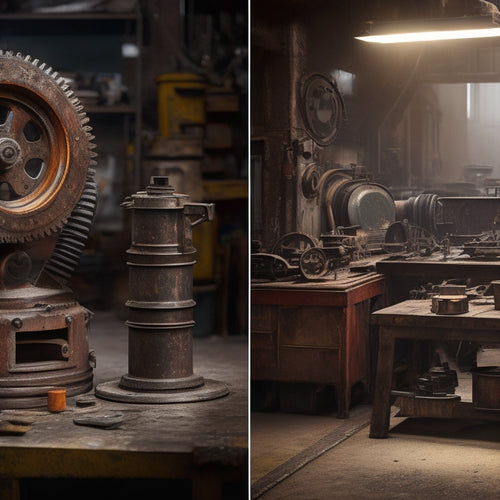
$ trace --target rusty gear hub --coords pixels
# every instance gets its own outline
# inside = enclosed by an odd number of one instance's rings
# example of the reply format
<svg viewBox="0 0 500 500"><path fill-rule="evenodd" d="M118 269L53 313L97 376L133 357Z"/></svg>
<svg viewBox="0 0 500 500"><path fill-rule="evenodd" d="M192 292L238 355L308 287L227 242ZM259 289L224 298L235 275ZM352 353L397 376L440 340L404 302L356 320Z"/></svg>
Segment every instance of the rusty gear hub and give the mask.
<svg viewBox="0 0 500 500"><path fill-rule="evenodd" d="M88 120L82 106L64 81L51 68L28 56L0 51L0 243L17 243L29 241L49 235L61 229L84 192L88 168L94 156L91 129L87 124Z"/></svg>

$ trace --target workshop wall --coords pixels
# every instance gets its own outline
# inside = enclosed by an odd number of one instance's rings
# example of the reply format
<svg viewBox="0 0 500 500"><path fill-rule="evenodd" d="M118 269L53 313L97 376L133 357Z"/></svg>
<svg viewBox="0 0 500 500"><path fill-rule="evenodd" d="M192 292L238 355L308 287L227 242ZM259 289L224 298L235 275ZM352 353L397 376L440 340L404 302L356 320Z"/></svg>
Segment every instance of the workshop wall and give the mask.
<svg viewBox="0 0 500 500"><path fill-rule="evenodd" d="M126 252L130 245L130 215L121 204L127 197L146 187L151 175L168 175L177 191L190 195L191 200L216 203L215 216L207 230L195 231L195 246L199 250L195 269L197 312L205 311L197 321L200 335L246 333L246 304L247 300L246 257L248 184L247 97L247 6L242 3L220 0L207 4L201 1L145 0L126 2L84 2L46 0L34 2L24 1L0 2L0 49L27 54L49 65L68 81L86 111L96 139L96 179L100 192L92 228L80 263L69 284L80 302L91 309L113 309L125 318L128 281ZM164 139L159 118L167 115L167 103L159 99L158 77L178 74L196 78L203 82L203 94L199 96L202 107L202 121L178 137L196 143L196 153L186 150L152 158L152 143ZM191 94L176 106L185 109L190 105Z"/></svg>
<svg viewBox="0 0 500 500"><path fill-rule="evenodd" d="M329 169L349 166L353 164L367 166L374 179L392 176L394 172L383 172L378 146L380 126L404 110L412 92L408 78L418 56L414 51L397 49L376 53L376 49L355 44L353 36L363 19L368 19L378 6L362 0L351 2L293 2L286 7L279 1L271 6L259 0L252 2L252 74L260 76L252 79L251 100L251 139L255 178L252 183L253 199L266 199L264 212L255 204L252 214L252 238L260 243L263 248L270 248L280 235L292 231L318 234L321 229L316 203L305 200L301 190L301 177L309 165L314 164L320 175ZM309 75L318 73L336 81L341 94L345 113L340 122L335 139L327 147L311 142L301 110L301 82ZM342 85L342 76L348 85Z"/></svg>
<svg viewBox="0 0 500 500"><path fill-rule="evenodd" d="M498 79L500 58L495 40L448 44L430 47L419 44L384 45L363 43L354 39L366 20L399 19L443 15L444 3L430 0L423 2L402 2L397 0L312 2L301 1L268 3L258 0L252 2L252 74L259 77L252 79L252 122L251 139L254 178L252 184L254 203L252 215L252 237L255 249L270 250L279 237L291 231L303 232L318 236L325 227L316 202L308 199L302 188L302 181L314 166L318 178L327 170L355 165L364 167L372 181L388 186L397 200L430 189L452 194L469 194L466 183L468 165L493 164L496 153L493 137L495 133L494 123L479 125L470 119L466 124L466 84L472 82L492 82ZM304 116L305 97L301 94L301 82L313 73L321 74L335 83L342 97L344 114L332 142L324 146L312 140ZM477 2L463 0L448 7L472 13L482 6ZM463 84L460 91L439 90L439 84Z"/></svg>

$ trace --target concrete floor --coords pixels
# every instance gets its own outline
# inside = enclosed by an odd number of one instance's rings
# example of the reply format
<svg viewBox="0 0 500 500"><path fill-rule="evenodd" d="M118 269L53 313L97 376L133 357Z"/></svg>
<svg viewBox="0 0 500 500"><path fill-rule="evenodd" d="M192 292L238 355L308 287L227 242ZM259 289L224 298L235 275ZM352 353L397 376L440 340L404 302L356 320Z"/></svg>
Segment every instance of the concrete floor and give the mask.
<svg viewBox="0 0 500 500"><path fill-rule="evenodd" d="M500 423L473 420L408 418L396 417L398 408L392 407L390 436L386 439L369 439L371 404L357 404L352 408L348 420L337 419L334 411L321 415L309 415L274 412L251 412L251 497L269 500L297 498L304 499L435 499L500 499ZM470 391L467 375L459 375L459 386L465 395Z"/></svg>

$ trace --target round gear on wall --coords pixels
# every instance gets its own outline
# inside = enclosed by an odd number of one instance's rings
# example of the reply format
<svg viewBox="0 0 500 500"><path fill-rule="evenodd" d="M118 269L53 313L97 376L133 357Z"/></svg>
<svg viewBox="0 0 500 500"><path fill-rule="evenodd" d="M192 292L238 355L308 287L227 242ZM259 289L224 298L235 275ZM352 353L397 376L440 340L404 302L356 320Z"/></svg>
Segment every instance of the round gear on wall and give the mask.
<svg viewBox="0 0 500 500"><path fill-rule="evenodd" d="M319 146L326 146L332 143L342 123L345 119L345 109L343 99L337 86L336 82L319 73L313 73L306 77L301 84L299 105L307 133Z"/></svg>

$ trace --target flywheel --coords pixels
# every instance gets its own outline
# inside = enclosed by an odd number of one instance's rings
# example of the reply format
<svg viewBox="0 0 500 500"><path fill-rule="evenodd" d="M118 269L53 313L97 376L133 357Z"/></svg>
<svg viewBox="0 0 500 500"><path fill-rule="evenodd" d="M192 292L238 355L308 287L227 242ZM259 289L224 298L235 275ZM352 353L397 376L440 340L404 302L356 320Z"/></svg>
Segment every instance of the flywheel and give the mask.
<svg viewBox="0 0 500 500"><path fill-rule="evenodd" d="M95 164L91 131L84 108L63 79L51 68L28 56L0 51L0 243L15 243L35 240L56 232L63 227L82 196L89 174L89 165Z"/></svg>

